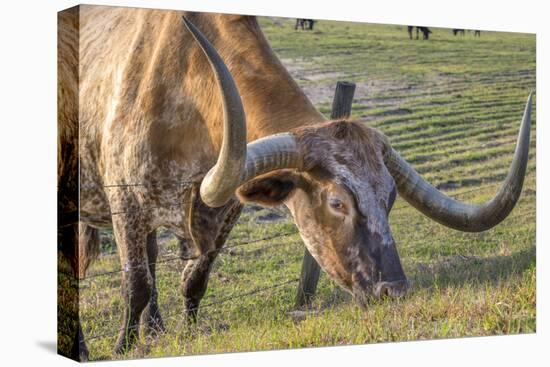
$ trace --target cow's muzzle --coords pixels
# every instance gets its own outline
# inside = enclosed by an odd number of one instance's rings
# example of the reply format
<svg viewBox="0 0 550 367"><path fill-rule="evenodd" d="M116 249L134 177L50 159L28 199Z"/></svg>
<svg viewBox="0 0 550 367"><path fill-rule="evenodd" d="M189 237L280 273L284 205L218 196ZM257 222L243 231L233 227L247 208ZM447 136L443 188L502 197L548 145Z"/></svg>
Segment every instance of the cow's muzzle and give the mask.
<svg viewBox="0 0 550 367"><path fill-rule="evenodd" d="M409 283L406 278L395 281L382 281L375 283L370 283L369 288L360 288L354 287L352 293L359 306L364 309L367 309L369 304L376 300L387 298L397 298L405 296L409 288Z"/></svg>
<svg viewBox="0 0 550 367"><path fill-rule="evenodd" d="M393 281L382 281L375 284L373 291L373 295L377 298L383 298L387 297L396 298L404 296L409 288L409 283L406 278L401 280Z"/></svg>

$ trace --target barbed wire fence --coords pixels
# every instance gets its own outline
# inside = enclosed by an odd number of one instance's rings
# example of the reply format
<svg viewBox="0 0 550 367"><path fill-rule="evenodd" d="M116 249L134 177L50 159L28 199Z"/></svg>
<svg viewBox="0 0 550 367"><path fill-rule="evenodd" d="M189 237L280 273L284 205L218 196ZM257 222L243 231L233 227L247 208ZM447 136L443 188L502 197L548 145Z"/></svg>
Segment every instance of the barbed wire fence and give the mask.
<svg viewBox="0 0 550 367"><path fill-rule="evenodd" d="M265 250L282 245L302 242L298 239L292 242L272 242L276 240L297 236L299 232L295 229L254 239L249 238L242 240L229 239L226 245L219 250L219 254L228 254L241 256L247 253L232 253L235 248L245 248L252 245L267 242L258 250ZM285 289L289 286L297 284L300 279L296 276L270 285L239 293L235 293L201 304L199 309L204 309L236 300L264 293L272 294ZM118 275L130 269L126 267L102 272L94 273L78 278L79 286L84 288L98 278ZM177 255L162 258L153 263L138 266L164 265L175 262L183 262L197 259L202 255L190 256ZM491 183L471 189L450 194L449 197L458 198L492 188L498 188L499 184ZM112 331L85 336L85 341L117 337L121 329ZM133 188L152 184L131 183L127 184L104 185L103 187L112 188ZM182 316L181 311L168 313L163 315L163 320L181 320ZM534 218L524 216L535 211L531 207L527 209L516 213L515 217L531 220ZM285 211L277 208L263 208L267 210L275 212L283 219L287 216ZM391 213L398 212L410 207L406 202L393 208ZM103 328L116 321L109 320L99 325L95 322L96 327ZM392 226L403 224L410 221L390 221ZM439 239L444 240L452 237L457 233L453 232ZM117 251L102 254L102 256L115 256ZM189 203L188 200L173 204L180 206ZM110 214L115 215L132 211L115 211ZM162 272L161 268L156 268L157 273ZM144 208L148 210L158 209L156 208ZM196 183L185 182L187 185Z"/></svg>
<svg viewBox="0 0 550 367"><path fill-rule="evenodd" d="M226 303L244 297L251 296L262 293L267 293L272 294L279 290L283 289L287 286L297 284L300 279L298 277L290 279L265 287L259 287L249 291L240 293L236 293L216 300L199 305L201 310L207 308ZM111 331L92 335L85 337L82 341L107 338L116 338L121 331L125 330L124 328L120 328L115 331ZM164 314L163 319L164 321L181 319L183 317L180 310L169 314ZM101 326L112 323L110 321Z"/></svg>

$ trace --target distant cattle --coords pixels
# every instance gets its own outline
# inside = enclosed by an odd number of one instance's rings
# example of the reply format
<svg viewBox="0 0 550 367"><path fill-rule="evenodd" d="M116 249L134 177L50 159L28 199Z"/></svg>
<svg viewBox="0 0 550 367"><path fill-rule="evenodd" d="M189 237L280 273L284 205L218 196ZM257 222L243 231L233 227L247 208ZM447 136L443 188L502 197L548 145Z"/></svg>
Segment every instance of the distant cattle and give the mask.
<svg viewBox="0 0 550 367"><path fill-rule="evenodd" d="M295 29L296 31L299 27L300 28L303 30L313 30L314 24L316 21L313 19L305 19L299 18L296 20ZM306 24L307 22L307 26Z"/></svg>
<svg viewBox="0 0 550 367"><path fill-rule="evenodd" d="M453 35L455 36L459 33L463 34L461 35L464 36L465 34L465 30L463 29L452 29ZM478 36L479 38L480 36L480 31L478 30L474 30L474 37ZM468 32L470 32L469 30Z"/></svg>
<svg viewBox="0 0 550 367"><path fill-rule="evenodd" d="M416 39L419 39L419 31L423 33L423 38L424 40L428 40L429 38L429 34L432 33L430 29L428 27L414 26L409 26L408 25L407 30L409 34L409 37L412 41L413 37L413 28L417 27L416 28Z"/></svg>

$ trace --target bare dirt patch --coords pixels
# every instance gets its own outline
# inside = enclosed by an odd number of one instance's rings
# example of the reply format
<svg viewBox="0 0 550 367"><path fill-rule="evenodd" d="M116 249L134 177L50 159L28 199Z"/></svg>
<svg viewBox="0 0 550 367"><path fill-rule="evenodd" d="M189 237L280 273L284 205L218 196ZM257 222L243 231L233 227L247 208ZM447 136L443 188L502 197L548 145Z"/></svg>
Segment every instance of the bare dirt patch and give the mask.
<svg viewBox="0 0 550 367"><path fill-rule="evenodd" d="M381 104L394 105L398 104L406 98L401 97L391 98L371 98L374 96L383 95L389 92L412 90L415 87L410 84L389 79L372 79L365 82L359 82L351 76L346 76L343 72L334 71L320 70L315 67L323 58L319 57L309 59L291 58L281 60L291 75L298 83L308 98L317 106L331 103L334 95L334 91L337 81L348 81L356 83L355 102L360 104L367 109L380 107Z"/></svg>

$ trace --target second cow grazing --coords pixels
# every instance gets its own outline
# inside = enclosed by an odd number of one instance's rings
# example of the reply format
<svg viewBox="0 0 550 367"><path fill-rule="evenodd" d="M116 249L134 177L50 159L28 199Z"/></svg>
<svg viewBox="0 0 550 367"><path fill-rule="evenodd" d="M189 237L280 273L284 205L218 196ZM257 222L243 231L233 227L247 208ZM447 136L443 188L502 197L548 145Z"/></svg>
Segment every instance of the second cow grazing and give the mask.
<svg viewBox="0 0 550 367"><path fill-rule="evenodd" d="M81 134L80 165L81 197L80 220L93 227L112 226L123 267L124 322L114 349L118 353L126 352L136 340L142 315L146 333L162 329L162 319L156 305L155 276L156 244L150 235L161 225L186 239L194 258L186 263L181 277L186 319L193 320L206 289L211 266L238 217L243 203L255 203L266 206L287 205L306 246L325 272L344 289L350 292L361 306L366 307L370 298L403 296L408 290L408 283L389 224L388 217L397 193L425 215L442 224L461 231L484 231L501 222L511 211L520 195L528 158L531 98L527 104L512 165L500 191L493 199L480 205L469 205L450 198L425 181L394 149L382 133L362 123L346 120L328 121L316 110L273 52L254 17L124 8L80 7L80 101L80 124ZM68 129L74 121L60 119L60 129Z"/></svg>
<svg viewBox="0 0 550 367"><path fill-rule="evenodd" d="M413 37L413 29L416 28L416 38L418 41L419 37L419 32L422 32L424 41L429 39L429 34L433 32L427 27L421 26L407 26L407 30L409 35L409 37L412 41Z"/></svg>
<svg viewBox="0 0 550 367"><path fill-rule="evenodd" d="M465 30L463 29L452 29L453 35L456 36L460 33L463 37L465 34ZM480 30L474 30L474 37L478 36L479 38L480 36Z"/></svg>
<svg viewBox="0 0 550 367"><path fill-rule="evenodd" d="M313 30L314 24L316 21L313 19L307 19L299 18L296 20L295 29L296 31L299 27L300 28L303 30L307 29L308 30Z"/></svg>

